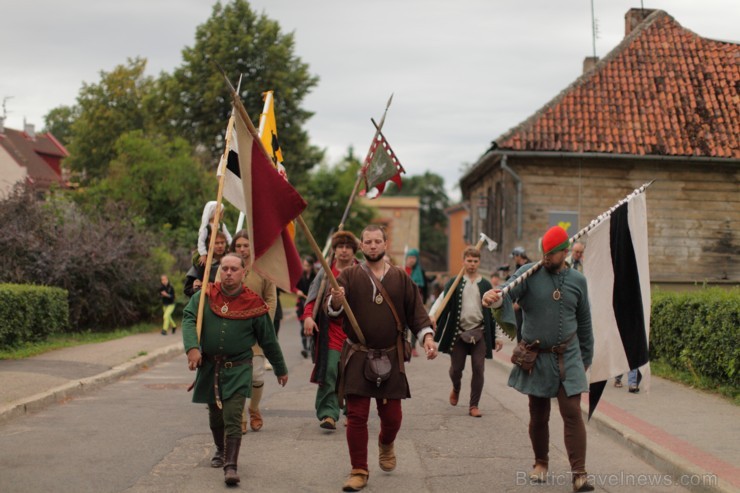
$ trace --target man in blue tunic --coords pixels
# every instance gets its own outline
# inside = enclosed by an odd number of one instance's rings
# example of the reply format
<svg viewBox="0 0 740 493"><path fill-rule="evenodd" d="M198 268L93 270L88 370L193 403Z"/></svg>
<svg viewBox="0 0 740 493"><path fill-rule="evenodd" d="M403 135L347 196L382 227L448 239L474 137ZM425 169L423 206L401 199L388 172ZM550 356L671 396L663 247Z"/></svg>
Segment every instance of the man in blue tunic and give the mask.
<svg viewBox="0 0 740 493"><path fill-rule="evenodd" d="M531 372L514 365L507 383L529 397L530 424L529 433L536 462L529 477L532 481L543 482L547 479L549 453L549 422L551 399L557 398L565 429L564 440L571 468L574 491L592 491L593 487L588 481L585 467L586 449L586 432L580 408L581 393L589 391L586 372L593 359L593 336L586 280L581 273L568 267L565 261L568 252L569 240L566 231L559 226L554 226L547 231L542 240L543 253L542 268L511 289L502 300L500 289L494 288L484 295L483 304L494 308L494 315L499 323L512 327L515 323L511 299L518 299L523 314L522 337L527 344L536 343L538 353ZM521 266L507 283L511 283L532 267L532 263Z"/></svg>

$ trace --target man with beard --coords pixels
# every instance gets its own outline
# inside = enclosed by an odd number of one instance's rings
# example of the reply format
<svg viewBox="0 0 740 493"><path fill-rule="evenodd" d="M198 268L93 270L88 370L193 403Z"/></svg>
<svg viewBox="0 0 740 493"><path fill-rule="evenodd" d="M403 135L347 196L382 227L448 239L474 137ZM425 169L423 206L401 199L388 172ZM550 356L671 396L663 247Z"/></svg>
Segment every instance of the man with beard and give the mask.
<svg viewBox="0 0 740 493"><path fill-rule="evenodd" d="M242 437L241 420L246 398L250 396L252 388L252 347L258 343L274 367L278 382L283 387L288 381L288 371L268 313L268 306L260 297L242 285L246 272L244 259L233 252L222 257L220 266L221 282L208 284L207 301L204 308L201 338L198 340L196 325L199 297L192 297L184 311L183 324L183 338L190 371L197 370L192 401L196 403L207 403L209 411L209 423L217 450L211 464L222 460L226 485L236 485L241 481L237 473L237 466Z"/></svg>
<svg viewBox="0 0 740 493"><path fill-rule="evenodd" d="M534 482L545 482L547 478L549 449L549 422L551 399L556 397L564 423L564 440L570 464L574 491L592 491L593 487L588 481L585 467L586 451L586 431L580 408L581 394L589 390L586 372L592 361L594 343L586 280L581 273L568 267L565 260L570 245L566 231L559 226L554 226L547 231L542 240L543 258L541 268L517 286L513 287L503 299L499 288L488 291L483 298L483 306L493 307L496 320L511 327L515 324L511 300L518 299L523 313L522 336L523 342L533 345L537 355L533 369L528 372L515 365L510 374L508 385L529 396L529 434L534 453L535 463L529 477ZM518 269L508 283L525 273L533 264L527 264Z"/></svg>
<svg viewBox="0 0 740 493"><path fill-rule="evenodd" d="M385 232L379 225L370 225L363 230L360 241L365 263L344 269L338 279L339 289L331 289L328 301L329 316L342 316L342 301L346 299L358 322L366 343L362 345L346 319L343 328L348 337L343 348L340 366L340 397L346 397L347 423L347 439L352 470L343 487L343 491L359 491L367 485L369 475L367 452L370 399L375 397L380 423L380 432L378 438L380 468L388 473L396 468L394 442L402 421L401 399L410 398L410 393L404 365L403 330L407 326L422 342L428 359L434 359L437 354L430 320L423 306L418 288L404 270L393 266L385 261L387 242ZM389 368L383 381L371 372L366 372L366 365L373 369L370 357L381 360L381 367Z"/></svg>
<svg viewBox="0 0 740 493"><path fill-rule="evenodd" d="M339 418L340 408L336 388L340 357L346 336L339 318L329 318L324 307L320 305L316 308L316 299L320 296L319 291L326 292L326 276L322 268L318 273L308 289L303 315L304 333L306 337L315 337L315 364L310 380L318 385L315 402L316 415L320 422L320 428L334 431ZM343 270L357 263L355 256L358 246L357 238L350 231L338 231L332 236L331 243L335 259L330 268L336 278Z"/></svg>

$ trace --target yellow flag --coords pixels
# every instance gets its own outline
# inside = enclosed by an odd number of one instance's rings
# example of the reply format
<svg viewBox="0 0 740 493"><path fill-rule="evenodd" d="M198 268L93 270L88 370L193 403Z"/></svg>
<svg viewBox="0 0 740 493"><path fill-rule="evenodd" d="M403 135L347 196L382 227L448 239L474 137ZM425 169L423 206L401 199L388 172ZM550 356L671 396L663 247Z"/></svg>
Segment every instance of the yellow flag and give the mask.
<svg viewBox="0 0 740 493"><path fill-rule="evenodd" d="M283 163L283 157L278 138L277 128L274 107L274 103L273 90L262 93L264 103L263 110L260 116L259 133L262 144L267 151L275 167L280 175L288 182L287 174ZM292 239L295 239L295 227L292 222L286 227Z"/></svg>

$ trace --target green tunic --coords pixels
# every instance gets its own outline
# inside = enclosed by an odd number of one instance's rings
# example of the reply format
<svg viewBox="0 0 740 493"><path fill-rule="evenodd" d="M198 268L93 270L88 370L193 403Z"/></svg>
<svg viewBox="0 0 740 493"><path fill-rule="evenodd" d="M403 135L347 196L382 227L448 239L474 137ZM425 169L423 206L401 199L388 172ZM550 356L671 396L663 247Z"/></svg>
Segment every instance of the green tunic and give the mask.
<svg viewBox="0 0 740 493"><path fill-rule="evenodd" d="M252 358L254 345L259 343L269 361L273 365L275 376L282 376L289 373L276 337L273 325L268 314L244 320L237 320L222 318L213 313L208 302L205 306L200 345L197 340L196 324L199 296L193 296L185 308L182 322L185 353L194 348L200 348L201 352L211 356L226 355L228 360L235 361ZM252 385L252 365L242 365L229 368L221 368L219 372L219 383L222 401L238 393L250 398ZM215 364L205 358L197 371L192 402L215 404L214 383Z"/></svg>
<svg viewBox="0 0 740 493"><path fill-rule="evenodd" d="M585 369L591 365L594 344L586 279L580 272L568 268L557 274L551 274L543 267L508 293L501 308L494 310L494 314L499 324L515 324L512 300L517 298L523 314L522 337L527 342L540 341L540 347L546 349L564 342L575 332L576 336L570 341L564 354L565 379L562 383L568 396L589 391ZM531 375L514 365L507 384L527 395L550 398L556 397L561 382L557 354L540 352ZM530 268L533 264L527 264L516 271L507 284ZM562 294L560 301L553 300L553 293L558 287Z"/></svg>
<svg viewBox="0 0 740 493"><path fill-rule="evenodd" d="M447 305L438 317L438 323L434 338L439 344L439 352L451 354L455 343L461 332L460 322L462 306L462 293L469 280L464 276L456 288ZM492 359L495 340L495 327L491 311L482 308L484 335L486 347L486 359ZM492 289L492 285L486 279L480 278L477 283L481 299L488 290ZM439 296L445 296L449 291L454 280L452 279L446 283L443 293Z"/></svg>

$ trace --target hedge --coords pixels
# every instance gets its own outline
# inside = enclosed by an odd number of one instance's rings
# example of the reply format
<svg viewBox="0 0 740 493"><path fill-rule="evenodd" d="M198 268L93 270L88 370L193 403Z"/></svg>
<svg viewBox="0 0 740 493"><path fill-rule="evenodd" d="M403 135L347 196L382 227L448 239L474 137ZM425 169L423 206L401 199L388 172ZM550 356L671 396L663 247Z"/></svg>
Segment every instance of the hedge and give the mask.
<svg viewBox="0 0 740 493"><path fill-rule="evenodd" d="M0 284L0 347L11 347L28 342L36 342L45 340L50 334L63 331L68 327L69 312L67 291L59 288L42 286L11 284Z"/></svg>
<svg viewBox="0 0 740 493"><path fill-rule="evenodd" d="M740 288L736 287L728 290L717 288L706 288L698 291L679 293L654 290L652 294L651 329L651 359L658 359L677 369L689 371L693 374L708 377L719 383L729 384L736 387L740 386Z"/></svg>

